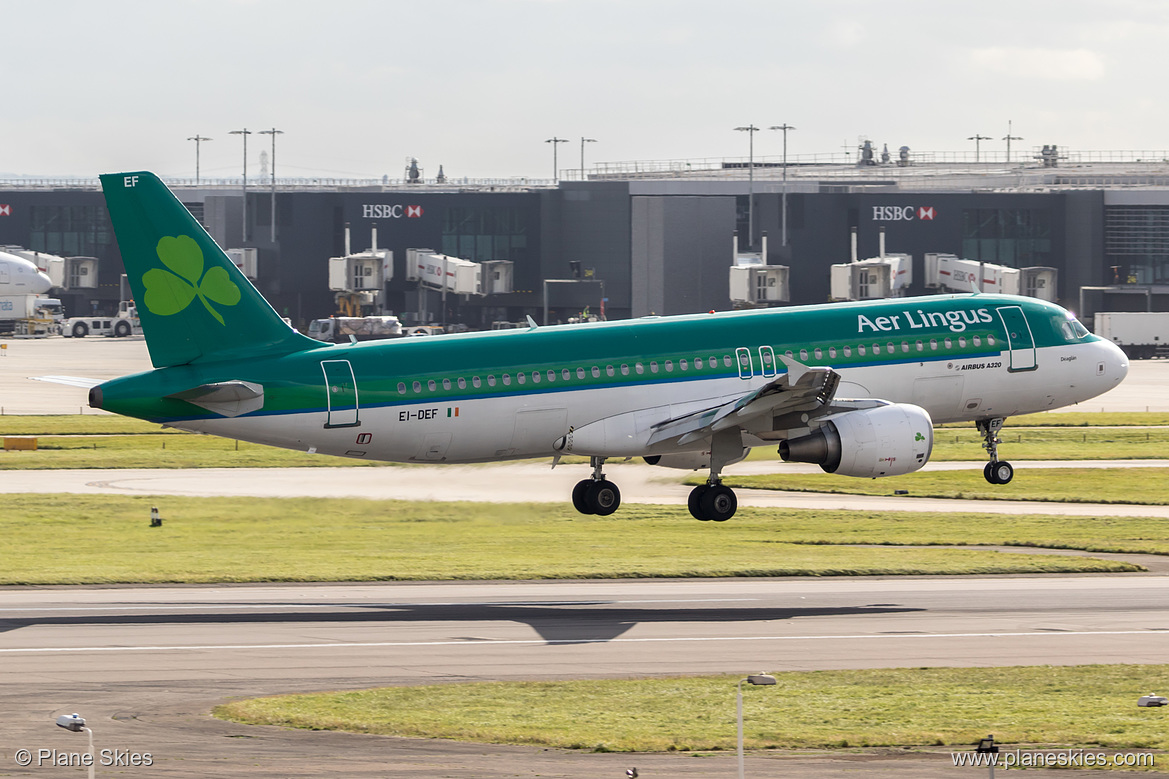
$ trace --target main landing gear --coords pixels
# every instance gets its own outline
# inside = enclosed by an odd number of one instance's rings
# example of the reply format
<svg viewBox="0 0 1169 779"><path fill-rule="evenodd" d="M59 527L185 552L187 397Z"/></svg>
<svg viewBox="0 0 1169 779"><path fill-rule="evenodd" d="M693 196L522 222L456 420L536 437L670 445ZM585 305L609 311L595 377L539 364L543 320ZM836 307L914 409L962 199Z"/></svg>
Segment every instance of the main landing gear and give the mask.
<svg viewBox="0 0 1169 779"><path fill-rule="evenodd" d="M715 432L711 442L710 475L706 484L695 487L691 492L688 499L688 509L697 520L722 522L731 518L737 510L737 499L733 490L721 483L720 474L722 468L730 462L735 462L742 458L744 452L741 432L736 428Z"/></svg>
<svg viewBox="0 0 1169 779"><path fill-rule="evenodd" d="M1008 462L998 460L997 445L1002 442L998 435L1005 421L1004 417L987 420L981 420L976 422L977 429L984 439L983 447L988 453L989 461L984 468L984 476L989 484L1007 484L1013 479L1013 466Z"/></svg>
<svg viewBox="0 0 1169 779"><path fill-rule="evenodd" d="M592 477L578 482L572 492L573 505L580 513L607 516L616 511L621 502L620 491L616 485L605 478L602 469L606 457L590 457L593 470Z"/></svg>

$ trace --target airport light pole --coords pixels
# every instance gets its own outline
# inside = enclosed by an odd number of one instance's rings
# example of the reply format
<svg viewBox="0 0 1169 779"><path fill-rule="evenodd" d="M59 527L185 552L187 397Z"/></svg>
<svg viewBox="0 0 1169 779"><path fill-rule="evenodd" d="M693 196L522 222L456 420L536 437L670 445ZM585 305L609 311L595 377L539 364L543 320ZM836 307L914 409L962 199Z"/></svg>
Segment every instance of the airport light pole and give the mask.
<svg viewBox="0 0 1169 779"><path fill-rule="evenodd" d="M568 139L561 139L554 136L553 138L544 140L547 144L551 142L554 154L554 174L553 179L554 183L558 182L558 144L568 142Z"/></svg>
<svg viewBox="0 0 1169 779"><path fill-rule="evenodd" d="M983 136L976 133L977 135L968 137L967 140L974 140L976 144L976 163L980 162L980 140L989 140L992 138L988 136Z"/></svg>
<svg viewBox="0 0 1169 779"><path fill-rule="evenodd" d="M772 126L770 130L779 130L783 132L783 162L782 166L783 174L783 179L781 201L782 216L781 219L781 247L787 247L787 131L797 129L785 123L779 126ZM766 262L766 257L764 257L764 262Z"/></svg>
<svg viewBox="0 0 1169 779"><path fill-rule="evenodd" d="M244 128L243 129L230 131L229 134L243 135L243 185L242 189L243 201L243 211L242 240L245 244L247 240L247 153L247 136L252 133L248 129Z"/></svg>
<svg viewBox="0 0 1169 779"><path fill-rule="evenodd" d="M1007 155L1006 160L1008 164L1010 162L1011 148L1011 140L1023 140L1023 138L1018 136L1013 136L1012 133L1013 122L1009 120L1008 127L1008 135L1003 138L1007 143Z"/></svg>
<svg viewBox="0 0 1169 779"><path fill-rule="evenodd" d="M273 244L276 240L276 185L275 162L276 156L275 152L276 144L276 136L284 132L275 128L270 129L259 131L259 134L269 134L272 138L271 167L271 228L270 239Z"/></svg>
<svg viewBox="0 0 1169 779"><path fill-rule="evenodd" d="M738 779L744 779L743 723L742 700L742 688L743 682L762 686L777 685L776 677L766 673L761 673L748 676L738 682L737 691L737 724L738 730L737 735Z"/></svg>
<svg viewBox="0 0 1169 779"><path fill-rule="evenodd" d="M734 130L748 132L749 136L749 214L748 245L749 250L754 246L754 212L753 189L753 135L760 129L752 125L736 127Z"/></svg>
<svg viewBox="0 0 1169 779"><path fill-rule="evenodd" d="M190 137L187 139L196 143L196 186L198 186L200 182L200 142L214 140L211 138L202 136L198 134L196 136Z"/></svg>
<svg viewBox="0 0 1169 779"><path fill-rule="evenodd" d="M593 143L597 142L596 139L586 138L582 136L581 139L581 181L585 180L585 156L584 152L586 143Z"/></svg>

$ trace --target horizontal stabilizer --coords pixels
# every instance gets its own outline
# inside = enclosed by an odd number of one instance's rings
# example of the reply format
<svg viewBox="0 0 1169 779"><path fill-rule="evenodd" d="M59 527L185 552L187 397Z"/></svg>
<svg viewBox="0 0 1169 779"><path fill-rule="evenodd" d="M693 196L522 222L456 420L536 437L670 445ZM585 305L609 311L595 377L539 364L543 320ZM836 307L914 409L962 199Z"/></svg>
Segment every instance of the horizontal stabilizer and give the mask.
<svg viewBox="0 0 1169 779"><path fill-rule="evenodd" d="M92 388L102 383L104 380L81 377L51 375L47 376L27 377L33 380L41 381L71 386L86 388Z"/></svg>
<svg viewBox="0 0 1169 779"><path fill-rule="evenodd" d="M206 384L167 396L172 399L182 400L225 417L234 417L262 409L264 401L264 391L261 385L244 381L229 381Z"/></svg>

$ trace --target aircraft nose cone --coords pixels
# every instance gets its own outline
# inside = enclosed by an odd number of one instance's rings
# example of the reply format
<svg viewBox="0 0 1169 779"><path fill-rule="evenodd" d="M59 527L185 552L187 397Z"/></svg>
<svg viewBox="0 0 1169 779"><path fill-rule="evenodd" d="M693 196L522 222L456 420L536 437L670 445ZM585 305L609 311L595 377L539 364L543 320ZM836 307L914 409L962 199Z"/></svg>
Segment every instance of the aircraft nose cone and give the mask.
<svg viewBox="0 0 1169 779"><path fill-rule="evenodd" d="M1126 354L1114 343L1110 341L1103 341L1104 352L1103 359L1105 366L1104 374L1114 386L1119 384L1126 378L1129 368L1129 360Z"/></svg>

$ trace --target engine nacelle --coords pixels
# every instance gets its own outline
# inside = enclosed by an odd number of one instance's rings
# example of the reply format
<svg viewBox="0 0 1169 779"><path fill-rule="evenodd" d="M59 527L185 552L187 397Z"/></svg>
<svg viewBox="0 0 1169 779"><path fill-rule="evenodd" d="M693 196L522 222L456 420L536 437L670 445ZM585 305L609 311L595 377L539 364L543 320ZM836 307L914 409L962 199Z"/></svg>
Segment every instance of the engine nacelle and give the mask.
<svg viewBox="0 0 1169 779"><path fill-rule="evenodd" d="M784 461L819 464L825 472L865 478L901 475L918 470L927 463L932 452L933 438L932 419L924 409L910 404L889 404L880 407L846 412L826 419L824 424L810 435L784 441L779 444L779 454Z"/></svg>

